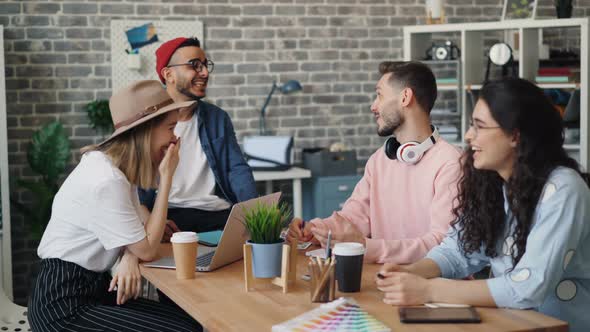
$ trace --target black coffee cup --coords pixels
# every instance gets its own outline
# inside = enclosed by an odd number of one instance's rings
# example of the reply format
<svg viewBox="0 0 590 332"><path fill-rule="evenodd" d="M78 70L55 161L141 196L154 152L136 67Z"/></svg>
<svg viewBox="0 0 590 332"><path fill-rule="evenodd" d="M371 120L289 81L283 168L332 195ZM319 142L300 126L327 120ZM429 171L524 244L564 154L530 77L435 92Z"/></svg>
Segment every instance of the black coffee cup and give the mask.
<svg viewBox="0 0 590 332"><path fill-rule="evenodd" d="M338 286L338 290L341 292L356 292L360 291L364 255L365 249L362 244L353 242L345 242L343 243L338 243L334 246L333 253L336 259L335 276Z"/></svg>

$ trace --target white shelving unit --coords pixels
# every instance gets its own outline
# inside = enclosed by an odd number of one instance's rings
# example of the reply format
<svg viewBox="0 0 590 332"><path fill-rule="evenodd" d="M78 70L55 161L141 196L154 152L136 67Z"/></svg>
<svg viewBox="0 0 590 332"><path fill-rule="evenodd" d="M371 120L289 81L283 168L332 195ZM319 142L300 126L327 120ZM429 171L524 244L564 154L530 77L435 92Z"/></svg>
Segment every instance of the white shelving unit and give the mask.
<svg viewBox="0 0 590 332"><path fill-rule="evenodd" d="M487 58L483 53L485 33L515 30L519 32L518 67L519 76L534 82L539 66L539 59L540 31L553 28L568 28L579 29L579 34L574 34L575 38L579 38L580 56L580 81L575 83L543 84L537 84L540 88L580 89L580 135L579 144L568 144L564 147L571 152L579 152L578 159L584 171L589 171L590 155L588 138L589 134L590 118L587 113L590 102L589 91L589 70L590 54L588 49L590 41L589 28L590 18L571 18L569 19L523 20L433 25L410 26L404 27L404 61L420 60L426 50L431 46L434 36L449 33L460 33L459 47L461 51L460 66L461 70L460 81L458 86L461 96L461 139L467 129L472 110L467 108L467 94L470 89L476 90L481 88L484 77Z"/></svg>

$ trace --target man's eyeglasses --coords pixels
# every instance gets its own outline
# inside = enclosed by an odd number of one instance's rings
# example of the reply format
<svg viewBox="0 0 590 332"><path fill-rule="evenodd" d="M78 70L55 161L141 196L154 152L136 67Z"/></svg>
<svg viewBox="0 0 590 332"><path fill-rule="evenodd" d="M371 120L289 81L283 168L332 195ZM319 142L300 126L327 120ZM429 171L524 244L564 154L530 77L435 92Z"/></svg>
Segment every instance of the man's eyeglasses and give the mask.
<svg viewBox="0 0 590 332"><path fill-rule="evenodd" d="M193 59L191 60L190 60L186 63L169 65L166 67L172 67L188 65L193 67L192 68L198 73L199 73L204 69L202 68L206 67L209 73L213 71L214 67L214 65L213 61L206 59L206 60L202 62L198 59Z"/></svg>
<svg viewBox="0 0 590 332"><path fill-rule="evenodd" d="M473 122L473 120L471 120L469 124L471 129L472 127L476 136L480 130L491 129L497 129L502 127L498 126L483 127Z"/></svg>

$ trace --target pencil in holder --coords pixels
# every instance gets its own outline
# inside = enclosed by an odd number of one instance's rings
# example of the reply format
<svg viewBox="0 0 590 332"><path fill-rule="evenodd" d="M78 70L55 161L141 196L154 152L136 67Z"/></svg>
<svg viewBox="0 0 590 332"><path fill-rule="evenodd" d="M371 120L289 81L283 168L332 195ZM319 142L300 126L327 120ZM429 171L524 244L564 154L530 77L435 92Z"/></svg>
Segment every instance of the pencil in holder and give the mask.
<svg viewBox="0 0 590 332"><path fill-rule="evenodd" d="M330 259L323 260L318 258L315 260L311 259L309 265L309 273L311 277L311 286L310 290L311 302L317 302L321 303L330 302L335 299L335 267L334 262Z"/></svg>

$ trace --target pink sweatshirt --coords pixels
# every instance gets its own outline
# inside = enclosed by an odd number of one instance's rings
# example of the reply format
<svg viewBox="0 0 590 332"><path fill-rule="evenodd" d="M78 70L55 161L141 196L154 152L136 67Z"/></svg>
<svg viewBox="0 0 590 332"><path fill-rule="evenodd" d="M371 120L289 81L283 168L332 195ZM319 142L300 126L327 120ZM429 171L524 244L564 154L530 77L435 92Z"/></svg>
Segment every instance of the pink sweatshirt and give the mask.
<svg viewBox="0 0 590 332"><path fill-rule="evenodd" d="M427 151L420 162L414 165L388 159L381 147L368 160L363 177L356 186L351 196L345 203L339 214L354 224L367 237L365 258L367 262L407 264L412 263L424 257L430 249L439 244L443 239L453 218L452 209L457 193L457 183L460 172L460 150L440 138L435 145ZM323 223L335 232L342 226L332 217L314 221Z"/></svg>

